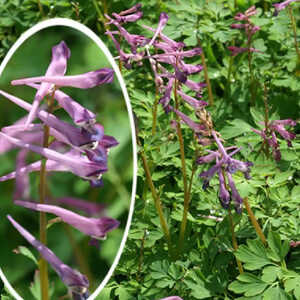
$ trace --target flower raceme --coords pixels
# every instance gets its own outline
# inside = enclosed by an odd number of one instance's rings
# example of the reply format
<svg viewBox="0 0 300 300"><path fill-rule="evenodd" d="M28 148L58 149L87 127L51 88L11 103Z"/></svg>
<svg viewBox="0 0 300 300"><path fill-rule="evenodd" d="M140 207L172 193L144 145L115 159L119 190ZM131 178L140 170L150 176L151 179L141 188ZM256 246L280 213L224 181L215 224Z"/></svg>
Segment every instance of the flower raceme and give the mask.
<svg viewBox="0 0 300 300"><path fill-rule="evenodd" d="M293 133L285 129L285 126L289 126L292 127L296 126L296 121L295 121L291 119L286 119L284 120L274 120L268 123L266 127L261 130L259 130L252 128L252 131L256 133L262 137L263 141L263 143L265 143L271 147L272 151L273 157L276 161L280 161L281 159L281 153L279 148L279 144L276 135L276 131L280 136L287 141L287 143L288 147L292 147L292 141L297 136Z"/></svg>
<svg viewBox="0 0 300 300"><path fill-rule="evenodd" d="M215 131L212 131L212 135L218 147L218 151L211 151L208 155L198 158L197 163L200 164L207 163L211 161L216 160L216 164L206 171L203 171L199 176L200 178L204 178L203 187L204 191L209 186L209 182L216 173L218 174L220 187L219 192L219 198L221 203L224 208L228 208L230 203L230 199L233 199L234 201L235 210L241 214L243 201L236 188L235 184L233 180L232 174L237 171L241 171L244 175L245 179L250 179L250 167L254 164L251 162L243 162L239 160L233 159L232 156L237 153L241 149L235 149L228 155L226 148L222 144ZM229 179L228 180L228 184L230 188L231 192L231 197L227 188L225 178Z"/></svg>
<svg viewBox="0 0 300 300"><path fill-rule="evenodd" d="M108 169L107 164L109 149L118 145L118 141L113 137L105 134L103 125L96 122L96 114L80 104L58 88L67 86L84 89L111 83L114 77L113 69L105 68L78 75L65 76L67 65L71 52L64 41L53 47L51 60L45 76L13 80L12 85L26 85L35 89L36 93L32 104L12 95L0 90L0 95L8 99L29 113L13 125L4 127L0 130L0 153L4 153L16 147L20 149L17 158L15 171L0 177L0 182L15 179L14 203L29 209L56 215L63 221L92 238L93 244L95 239L105 239L108 233L118 227L120 222L105 215L104 206L97 203L92 204L82 200L69 197L62 197L51 202L51 196L46 200L47 204L37 203L30 198L29 173L40 171L44 166L46 172L70 172L79 177L89 181L92 187L99 187L103 185L102 176ZM87 300L89 283L85 275L73 270L58 259L51 250L37 240L11 217L7 216L10 222L41 254L55 270L72 293L74 299ZM54 204L65 204L84 211L89 215L102 214L97 218L83 216ZM64 110L73 122L61 121L53 112L58 108ZM45 158L45 164L40 160L27 164L27 157L30 152L39 154ZM130 11L127 16L119 14L123 23L133 21ZM49 129L49 141L45 143L45 128ZM37 117L41 123L32 123ZM55 99L59 105L53 109ZM42 101L47 98L46 106Z"/></svg>

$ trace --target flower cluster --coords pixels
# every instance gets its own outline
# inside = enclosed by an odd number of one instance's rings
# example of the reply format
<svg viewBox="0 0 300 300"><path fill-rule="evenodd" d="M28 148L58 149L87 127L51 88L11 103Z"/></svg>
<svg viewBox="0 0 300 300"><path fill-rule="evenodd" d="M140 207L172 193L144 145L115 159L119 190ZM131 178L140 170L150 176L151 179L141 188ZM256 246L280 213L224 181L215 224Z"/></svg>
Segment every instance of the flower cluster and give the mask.
<svg viewBox="0 0 300 300"><path fill-rule="evenodd" d="M209 182L213 176L217 173L219 178L219 197L221 204L224 208L228 208L230 204L230 200L233 199L234 201L235 210L241 214L243 201L236 188L232 175L234 173L237 171L241 171L246 179L250 179L250 168L254 164L251 162L244 162L232 158L233 155L240 151L240 148L235 149L237 147L229 147L225 149L217 135L216 131L212 131L212 135L218 147L218 151L213 151L207 150L210 154L198 158L197 163L200 164L208 163L215 160L216 164L208 170L202 172L199 176L204 179L203 187L204 191L209 185ZM229 155L226 150L230 150L234 149ZM228 190L228 186L231 191L231 196ZM226 184L226 177L227 179L228 185Z"/></svg>
<svg viewBox="0 0 300 300"><path fill-rule="evenodd" d="M279 148L279 144L276 135L276 131L280 136L287 141L287 143L288 147L292 147L292 142L291 142L296 136L295 134L290 132L285 129L285 126L289 126L293 127L296 125L296 121L295 121L291 119L287 119L285 120L276 120L272 121L268 124L266 124L266 127L261 130L253 129L252 127L252 131L258 134L262 137L263 141L264 144L269 145L270 148L271 146L273 156L276 161L280 161L281 159L281 153Z"/></svg>
<svg viewBox="0 0 300 300"><path fill-rule="evenodd" d="M130 9L117 14L112 14L112 17L106 15L108 22L116 27L117 31L111 31L107 30L106 34L110 36L115 45L119 53L119 59L127 69L132 68L132 64L136 62L141 65L145 59L149 60L154 76L154 80L158 91L161 95L159 102L167 113L174 109L170 105L173 89L187 103L196 109L199 109L208 104L197 98L201 98L202 88L206 85L201 82L195 82L187 78L189 75L198 73L203 69L202 65L195 65L184 62L184 58L190 58L201 54L202 49L197 47L193 49L184 50L185 44L181 42L177 42L162 33L162 32L168 21L168 15L164 12L160 14L158 25L156 29L145 25L141 26L154 34L151 39L144 36L129 33L121 24L138 20L143 16L140 10L141 6L137 5ZM121 49L120 45L115 36L120 36L130 45L131 53L126 53ZM182 85L196 92L195 98L183 92ZM169 71L171 67L174 71ZM151 55L150 51L154 52Z"/></svg>
<svg viewBox="0 0 300 300"><path fill-rule="evenodd" d="M0 182L15 178L14 204L37 211L53 214L83 233L91 237L92 241L106 238L107 233L119 226L119 221L105 216L94 218L90 216L103 213L103 205L88 203L80 199L68 198L55 199L56 204L65 204L86 212L89 217L83 216L53 204L53 198L45 199L48 204L38 204L29 197L29 173L41 171L43 164L41 160L26 165L27 154L31 151L39 154L46 158L45 167L45 172L70 172L90 182L93 187L98 187L102 185L102 174L108 170L107 165L108 152L111 147L118 145L117 140L113 137L104 134L104 127L96 121L96 115L91 111L81 105L59 89L60 87L69 86L83 89L90 88L113 81L113 69L105 68L78 75L65 76L67 61L70 57L71 53L65 42L63 41L52 48L52 58L45 76L13 80L12 85L25 84L37 90L32 104L0 90L0 94L29 112L28 116L23 117L13 125L2 128L0 135L0 152L4 153L16 147L22 148L17 155L15 171L0 177ZM88 281L86 277L61 262L52 251L36 239L12 218L8 216L10 222L41 254L50 264L70 290L74 298L86 299L88 295ZM53 115L55 99L58 107L63 109L72 119L73 123L66 122ZM41 123L32 123L36 118L40 119ZM41 103L46 100L48 108Z"/></svg>
<svg viewBox="0 0 300 300"><path fill-rule="evenodd" d="M260 52L260 51L256 49L251 47L252 36L259 30L260 30L260 27L255 25L251 22L250 17L256 14L257 12L255 6L251 6L250 8L245 11L245 13L237 13L234 18L235 20L243 22L241 23L235 23L231 25L232 30L233 29L244 29L247 39L247 47L241 47L229 46L228 48L230 51L232 56L235 56L240 53L247 52Z"/></svg>

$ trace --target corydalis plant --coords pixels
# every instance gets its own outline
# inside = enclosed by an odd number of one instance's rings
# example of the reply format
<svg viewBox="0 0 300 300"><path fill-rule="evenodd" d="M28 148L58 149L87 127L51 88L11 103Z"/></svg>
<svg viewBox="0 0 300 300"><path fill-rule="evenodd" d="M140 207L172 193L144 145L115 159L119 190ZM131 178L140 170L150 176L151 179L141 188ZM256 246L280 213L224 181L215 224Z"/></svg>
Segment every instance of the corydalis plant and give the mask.
<svg viewBox="0 0 300 300"><path fill-rule="evenodd" d="M12 95L0 90L0 94L30 113L12 125L2 128L0 135L1 143L0 152L4 153L16 147L21 148L17 158L15 171L0 177L0 181L15 179L14 203L30 209L40 211L42 218L48 213L54 214L63 221L84 233L92 237L92 243L95 244L95 239L106 239L106 234L120 225L118 221L103 215L99 218L85 217L71 211L52 204L46 199L46 172L70 172L79 177L89 181L94 188L103 185L102 176L108 170L107 163L109 149L119 144L114 137L104 134L104 126L96 122L96 114L81 105L58 88L62 86L69 86L79 88L91 88L95 86L113 82L113 69L105 68L73 76L64 76L67 68L67 61L70 57L71 51L63 41L52 48L52 59L45 75L31 78L20 79L11 81L13 85L25 84L37 90L32 104ZM40 251L41 255L55 270L72 293L74 299L86 299L88 295L89 280L83 275L64 264L45 246L46 226L45 221L41 221L40 227L41 237L41 242L37 240L9 216L9 220L18 231L35 247ZM30 199L29 173L40 172L40 204ZM48 299L47 272L40 266L42 299ZM96 206L88 207L79 201L75 201L70 198L69 205L89 211L90 216L100 211ZM54 100L57 100L57 107L62 109L71 117L72 122L63 121L54 115ZM27 165L26 160L31 151L41 155L43 159ZM39 123L31 123L36 117L42 122Z"/></svg>
<svg viewBox="0 0 300 300"><path fill-rule="evenodd" d="M296 136L297 135L285 129L285 126L289 126L292 127L296 126L296 121L295 121L291 119L287 119L285 120L275 120L268 122L270 123L265 124L266 127L261 130L259 130L252 128L252 131L260 135L263 140L263 144L262 148L265 149L266 154L268 154L268 146L270 147L272 151L273 157L276 161L280 161L281 159L281 153L279 147L279 143L276 134L277 133L284 139L288 142L287 143L288 147L292 147L292 141Z"/></svg>

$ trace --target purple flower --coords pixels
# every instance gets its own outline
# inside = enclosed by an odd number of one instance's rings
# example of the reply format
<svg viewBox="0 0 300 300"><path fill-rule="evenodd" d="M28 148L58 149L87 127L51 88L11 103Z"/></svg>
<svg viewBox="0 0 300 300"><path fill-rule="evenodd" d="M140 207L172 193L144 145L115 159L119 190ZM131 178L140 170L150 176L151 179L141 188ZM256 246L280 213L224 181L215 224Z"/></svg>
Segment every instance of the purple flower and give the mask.
<svg viewBox="0 0 300 300"><path fill-rule="evenodd" d="M223 174L221 169L220 167L218 171L219 183L219 198L222 206L226 209L230 208L229 207L230 201L230 195L227 189L226 188L224 175ZM218 163L218 160L217 161Z"/></svg>
<svg viewBox="0 0 300 300"><path fill-rule="evenodd" d="M290 119L285 119L287 120L276 120L271 122L269 126L270 129L279 133L287 142L289 147L292 147L291 140L295 139L296 135L295 134L288 131L283 127L286 126L292 126L292 127L296 125L296 123L294 120Z"/></svg>
<svg viewBox="0 0 300 300"><path fill-rule="evenodd" d="M280 11L286 8L286 5L287 7L290 3L294 2L298 2L300 0L287 0L280 3L276 3L272 5L275 7L274 16L277 16Z"/></svg>
<svg viewBox="0 0 300 300"><path fill-rule="evenodd" d="M52 58L47 70L45 76L62 76L65 74L67 66L67 61L70 57L70 51L64 41L62 41L57 45L52 48ZM27 121L25 125L27 127L34 119L36 115L38 107L40 103L43 99L51 90L51 83L47 83L43 82L39 87L34 99L30 113L29 113Z"/></svg>
<svg viewBox="0 0 300 300"><path fill-rule="evenodd" d="M80 199L71 197L61 197L59 198L51 199L50 203L51 202L57 203L69 206L78 210L80 210L84 212L89 216L94 216L103 214L106 208L106 205L101 203L89 202L85 200Z"/></svg>
<svg viewBox="0 0 300 300"><path fill-rule="evenodd" d="M168 16L165 12L163 12L160 14L158 26L154 33L154 34L151 40L148 45L149 46L151 46L154 42L157 37L158 36L160 35L167 22L169 17Z"/></svg>
<svg viewBox="0 0 300 300"><path fill-rule="evenodd" d="M117 21L119 23L135 22L141 18L143 14L140 10L140 9L142 5L139 3L132 7L117 14L118 13L112 13L112 15ZM111 21L106 24L110 24L112 23Z"/></svg>
<svg viewBox="0 0 300 300"><path fill-rule="evenodd" d="M198 158L198 163L203 163L213 161L211 160L216 159L216 164L206 171L204 171L198 176L204 178L203 189L205 189L209 186L209 182L214 175L218 172L219 182L219 198L223 207L228 209L230 201L230 195L226 187L225 177L227 177L229 186L231 191L231 197L234 201L235 209L237 213L241 213L242 209L242 205L243 201L238 192L236 188L232 177L232 173L234 173L238 170L242 172L247 180L250 178L250 167L254 164L251 162L243 162L230 157L241 150L239 148L234 150L229 154L222 144L215 131L212 131L212 135L218 147L218 151L210 151L211 153L202 159ZM226 149L232 148L234 147L229 147Z"/></svg>
<svg viewBox="0 0 300 300"><path fill-rule="evenodd" d="M119 59L123 62L126 69L131 69L131 64L133 61L140 62L143 58L143 53L135 53L137 54L129 53L125 53L120 47L120 45L114 37L112 33L113 32L107 31L105 33L110 36L115 46L118 51L119 55Z"/></svg>
<svg viewBox="0 0 300 300"><path fill-rule="evenodd" d="M87 277L76 270L74 270L67 265L62 262L52 251L35 238L9 215L7 217L12 224L27 241L38 250L43 258L49 262L49 263L56 272L67 287L75 294L81 295L83 298L81 299L87 299L88 295L88 291L89 283Z"/></svg>
<svg viewBox="0 0 300 300"><path fill-rule="evenodd" d="M76 125L80 126L84 126L87 124L94 124L96 121L96 115L72 99L71 97L59 90L56 90L54 94L54 99L56 99L58 103L70 116ZM38 89L40 85L36 84L29 84L27 85Z"/></svg>
<svg viewBox="0 0 300 300"><path fill-rule="evenodd" d="M118 23L122 24L123 23L134 22L142 18L143 14L141 11L138 11L132 14L127 15L123 15L115 13L112 13L112 16L116 19ZM108 22L109 25L112 22Z"/></svg>
<svg viewBox="0 0 300 300"><path fill-rule="evenodd" d="M280 161L281 159L281 153L279 147L279 145L275 132L277 132L286 140L289 147L292 147L292 141L297 136L293 133L288 131L283 127L286 126L290 126L292 127L296 125L296 121L295 121L291 119L287 119L285 120L277 120L271 121L268 125L267 123L267 128L260 130L254 129L250 129L254 132L258 134L262 137L264 143L269 143L267 144L271 147L273 156L276 161Z"/></svg>
<svg viewBox="0 0 300 300"><path fill-rule="evenodd" d="M91 162L88 158L77 151L71 151L65 154L62 154L56 151L27 143L0 132L0 135L6 138L10 142L14 144L19 147L30 150L44 156L48 159L55 161L59 163L73 173L78 176L88 180L100 180L103 173L107 171L107 167L106 163L99 163Z"/></svg>
<svg viewBox="0 0 300 300"><path fill-rule="evenodd" d="M108 232L118 227L120 222L112 218L107 217L97 218L88 218L80 215L68 210L55 205L39 204L32 202L22 201L16 200L15 204L34 210L44 212L50 213L54 214L59 217L65 222L77 229L83 233L92 237L96 239L105 239Z"/></svg>
<svg viewBox="0 0 300 300"><path fill-rule="evenodd" d="M51 134L56 137L60 141L68 143L75 146L75 147L90 148L94 147L95 143L100 141L103 136L103 125L97 124L88 127L89 131L83 128L81 129L63 121L62 121L52 114L49 113L42 110L37 111L37 115L44 123L50 127ZM33 107L28 103L17 97L11 95L5 92L0 90L0 94L4 96L29 112ZM24 130L27 128L20 125L19 128L15 127L16 131ZM65 93L58 93L58 95L64 97ZM78 114L82 116L79 110ZM73 109L77 107L73 105ZM14 135L11 131L10 135ZM74 116L76 113L74 110Z"/></svg>
<svg viewBox="0 0 300 300"><path fill-rule="evenodd" d="M160 33L160 37L168 46L169 47L174 51L182 49L185 45L183 42L177 42L168 37L161 32ZM149 30L153 32L156 32L156 30L146 25L142 25L142 27ZM158 47L156 42L153 44L157 47Z"/></svg>
<svg viewBox="0 0 300 300"><path fill-rule="evenodd" d="M89 88L95 87L95 86L107 83L111 83L113 80L114 73L112 69L108 68L103 68L98 70L89 72L83 74L70 76L43 76L14 80L10 83L13 85L20 85L32 83L44 82L53 84L60 87L67 86L84 89Z"/></svg>
<svg viewBox="0 0 300 300"><path fill-rule="evenodd" d="M180 95L182 99L188 103L190 105L196 109L202 108L208 105L208 103L204 101L200 100L198 100L184 93L181 90L177 90L178 95Z"/></svg>
<svg viewBox="0 0 300 300"><path fill-rule="evenodd" d="M149 41L150 40L141 35L130 34L128 31L117 22L113 20L112 19L113 24L118 28L119 32L119 33L127 42L131 47L131 51L135 54L137 53L137 47L142 47L146 45ZM110 19L110 18L107 14L106 17ZM114 33L110 32L110 36ZM109 32L108 30L107 34Z"/></svg>
<svg viewBox="0 0 300 300"><path fill-rule="evenodd" d="M187 116L185 114L170 106L170 109L176 113L184 123L185 123L196 133L203 133L204 129L203 125L195 122L192 120Z"/></svg>
<svg viewBox="0 0 300 300"><path fill-rule="evenodd" d="M160 98L159 103L162 104L165 111L167 114L170 111L169 104L171 98L171 94L172 92L173 86L175 79L173 78L169 78L169 80L168 84L165 88L165 91L162 97Z"/></svg>

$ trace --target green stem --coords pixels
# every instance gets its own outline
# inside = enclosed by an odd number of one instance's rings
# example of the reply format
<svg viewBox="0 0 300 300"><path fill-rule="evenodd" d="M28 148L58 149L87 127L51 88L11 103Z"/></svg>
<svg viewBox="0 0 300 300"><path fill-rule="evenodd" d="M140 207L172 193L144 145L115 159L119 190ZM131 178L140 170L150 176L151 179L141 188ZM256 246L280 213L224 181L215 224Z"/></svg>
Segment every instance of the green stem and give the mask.
<svg viewBox="0 0 300 300"><path fill-rule="evenodd" d="M42 16L43 17L44 17L44 13L42 5L41 6L40 0L37 0L38 6L40 13Z"/></svg>
<svg viewBox="0 0 300 300"><path fill-rule="evenodd" d="M201 55L201 60L203 67L205 81L207 86L209 102L209 104L211 107L214 103L213 95L210 80L208 75L208 71L206 63L205 55L203 49L202 50L200 57ZM198 46L202 48L201 45L201 43L199 38L197 35L197 42ZM196 29L198 29L199 25L200 17L198 16L197 20ZM208 4L208 1L205 3Z"/></svg>
<svg viewBox="0 0 300 300"><path fill-rule="evenodd" d="M41 300L48 300L49 297L48 292L49 288L48 271L48 265L46 260L41 257L39 264L40 273L41 295ZM41 204L45 204L46 200L47 187L46 176L47 176L46 171L46 165L47 159L42 159L40 174L39 196ZM40 212L39 216L40 222L40 240L42 244L47 245L47 220L45 212ZM48 126L44 125L43 145L44 149L49 147L49 139L50 135L49 132L50 130ZM51 112L53 108L54 96L54 91L48 103L48 107L50 112Z"/></svg>
<svg viewBox="0 0 300 300"><path fill-rule="evenodd" d="M234 226L233 219L231 214L231 210L230 209L228 210L229 222L230 228L232 236L232 241L233 247L235 251L238 249L238 245L234 230L235 224ZM242 263L236 258L237 265L239 270L239 273L242 274L243 272L243 270Z"/></svg>
<svg viewBox="0 0 300 300"><path fill-rule="evenodd" d="M247 198L244 198L243 201L245 205L246 209L248 213L248 215L255 230L259 238L260 238L264 245L268 245L267 244L266 238L257 220L256 219L250 206Z"/></svg>
<svg viewBox="0 0 300 300"><path fill-rule="evenodd" d="M189 201L190 197L188 187L187 180L186 165L184 147L184 142L181 129L180 120L179 116L176 115L177 122L176 124L177 128L176 132L178 137L180 148L181 165L183 181L184 189L184 208L183 215L180 228L179 239L178 249L178 253L179 255L183 247L184 238L186 227L187 221L187 217L189 206ZM178 81L176 78L174 86L174 90L175 106L178 111L179 108L179 101L177 93L178 85Z"/></svg>
<svg viewBox="0 0 300 300"><path fill-rule="evenodd" d="M136 135L137 140L137 144L141 147L140 154L140 155L145 173L146 179L151 191L155 206L159 216L161 227L164 233L166 240L168 244L168 249L170 255L171 252L171 246L172 246L170 233L168 227L167 223L164 216L161 201L159 196L155 188L152 178L148 162L138 136L138 131ZM137 129L137 124L136 126L136 131Z"/></svg>
<svg viewBox="0 0 300 300"><path fill-rule="evenodd" d="M294 40L296 52L298 56L298 61L300 58L300 53L298 45L297 39L296 24L295 19L293 15L291 6L289 5L288 4L288 9L291 22L292 26L293 34L294 36Z"/></svg>

